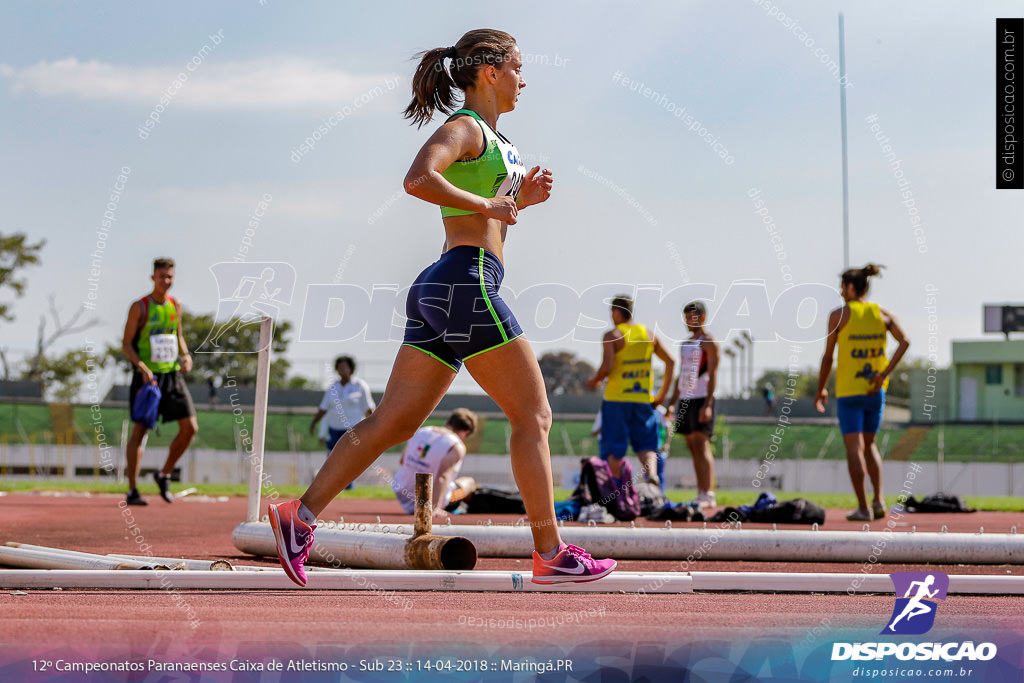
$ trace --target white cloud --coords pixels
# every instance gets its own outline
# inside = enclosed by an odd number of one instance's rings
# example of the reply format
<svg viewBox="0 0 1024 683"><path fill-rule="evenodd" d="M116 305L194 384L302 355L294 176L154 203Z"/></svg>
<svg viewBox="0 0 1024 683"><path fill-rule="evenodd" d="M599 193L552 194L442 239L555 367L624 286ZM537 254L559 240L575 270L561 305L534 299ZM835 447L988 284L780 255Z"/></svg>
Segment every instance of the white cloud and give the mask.
<svg viewBox="0 0 1024 683"><path fill-rule="evenodd" d="M197 66L188 59L178 66L144 67L112 64L95 61L82 62L73 57L22 67L0 64L0 77L7 80L12 94L30 93L44 97L70 97L78 99L153 106L165 96L175 108L199 110L269 110L338 107L360 100L366 109L373 109L373 102L396 91L405 84L400 76L393 74L355 74L313 59L291 57L262 59L242 62L206 63L216 53L210 50Z"/></svg>

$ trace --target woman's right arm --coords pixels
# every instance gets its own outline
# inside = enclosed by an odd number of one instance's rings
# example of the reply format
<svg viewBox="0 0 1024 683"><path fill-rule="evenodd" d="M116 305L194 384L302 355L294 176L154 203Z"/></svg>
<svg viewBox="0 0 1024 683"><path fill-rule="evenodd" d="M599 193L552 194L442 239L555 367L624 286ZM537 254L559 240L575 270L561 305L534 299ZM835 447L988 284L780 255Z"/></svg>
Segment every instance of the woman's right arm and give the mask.
<svg viewBox="0 0 1024 683"><path fill-rule="evenodd" d="M843 309L835 309L830 315L828 323L828 330L825 349L820 364L818 385L814 405L818 412L824 412L827 403L828 393L826 387L832 368L834 354L838 339L838 334L842 318Z"/></svg>
<svg viewBox="0 0 1024 683"><path fill-rule="evenodd" d="M463 116L441 126L422 147L411 165L404 182L404 187L407 193L430 203L473 212L511 224L516 222L517 209L514 198L505 196L492 198L482 197L456 187L442 176L442 172L459 159L467 156L475 158L484 143L482 131L473 119Z"/></svg>

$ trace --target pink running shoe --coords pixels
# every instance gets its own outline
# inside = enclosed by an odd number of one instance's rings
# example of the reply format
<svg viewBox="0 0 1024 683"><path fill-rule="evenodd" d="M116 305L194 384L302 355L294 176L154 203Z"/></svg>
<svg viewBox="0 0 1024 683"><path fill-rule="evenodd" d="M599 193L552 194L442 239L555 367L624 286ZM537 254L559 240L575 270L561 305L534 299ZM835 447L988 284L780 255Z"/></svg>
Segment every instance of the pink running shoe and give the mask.
<svg viewBox="0 0 1024 683"><path fill-rule="evenodd" d="M545 560L535 551L533 555L533 573L532 582L539 584L549 584L565 582L585 582L592 581L605 577L615 569L617 563L612 559L595 560L582 548L572 545L568 545L563 543L555 557L549 561Z"/></svg>
<svg viewBox="0 0 1024 683"><path fill-rule="evenodd" d="M315 525L309 525L298 518L298 509L301 503L298 499L285 503L268 505L268 514L275 538L280 562L289 578L299 585L305 587L307 582L304 565L308 558L310 548L313 542Z"/></svg>

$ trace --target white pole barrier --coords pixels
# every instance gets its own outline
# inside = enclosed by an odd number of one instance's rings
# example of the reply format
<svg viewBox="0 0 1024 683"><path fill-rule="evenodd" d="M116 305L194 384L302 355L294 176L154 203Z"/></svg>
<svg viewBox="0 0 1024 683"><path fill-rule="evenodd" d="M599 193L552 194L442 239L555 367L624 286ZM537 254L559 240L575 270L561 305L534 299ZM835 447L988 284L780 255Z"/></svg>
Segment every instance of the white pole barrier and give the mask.
<svg viewBox="0 0 1024 683"><path fill-rule="evenodd" d="M809 592L846 593L892 593L894 588L888 574L869 575L860 573L827 574L815 573L731 572L691 572L693 591L744 591L805 593ZM1024 595L1024 576L990 575L950 575L948 593L971 594Z"/></svg>
<svg viewBox="0 0 1024 683"><path fill-rule="evenodd" d="M228 561L223 559L211 560L205 560L159 557L150 557L116 554L107 554L108 557L126 560L141 561L148 560L163 565L167 566L173 569L180 566L180 568L192 571L233 571L233 565Z"/></svg>
<svg viewBox="0 0 1024 683"><path fill-rule="evenodd" d="M729 527L687 528L647 527L640 528L564 526L558 529L563 541L584 547L592 555L619 559L684 560L688 558L707 560L864 562L874 555L882 563L956 562L966 564L1024 564L1024 533L963 533L737 529ZM532 536L528 526L449 524L434 527L433 533L441 536L458 534L473 543L480 557L528 558L532 556ZM356 530L411 535L415 529L409 524L346 524L324 531L328 534ZM257 535L272 546L273 539L269 524L263 524L246 535L251 538Z"/></svg>
<svg viewBox="0 0 1024 683"><path fill-rule="evenodd" d="M705 572L615 572L599 581L546 585L532 584L530 572L482 571L459 572L402 570L368 571L316 571L310 574L308 588L323 590L382 591L509 592L680 593L699 591L719 591L865 594L870 593L891 593L894 589L887 575L800 573L796 574ZM159 589L172 585L176 589L280 590L287 589L301 590L279 569L258 571L238 570L232 572L176 571L165 575L165 571L0 570L0 589L104 588ZM948 594L1024 595L1024 576L951 575Z"/></svg>
<svg viewBox="0 0 1024 683"><path fill-rule="evenodd" d="M367 591L568 592L603 593L633 592L691 593L691 579L686 573L614 573L598 581L544 585L532 583L530 572L480 571L454 572L444 571L380 570L374 571L349 571L315 572L310 574L307 589ZM75 588L108 588L161 589L170 585L177 589L281 590L290 589L301 590L278 568L273 571L249 571L217 572L195 571L55 571L0 570L0 589Z"/></svg>
<svg viewBox="0 0 1024 683"><path fill-rule="evenodd" d="M428 569L467 570L475 567L477 556L473 544L461 537L429 535L414 537L409 535L339 531L332 522L317 527L314 541L310 549L310 561L352 567L379 569ZM249 554L276 557L278 552L270 524L246 522L237 526L232 533L232 542L240 550Z"/></svg>
<svg viewBox="0 0 1024 683"><path fill-rule="evenodd" d="M273 319L265 316L260 319L260 330L255 394L252 450L250 454L250 471L247 522L258 522L263 476L267 407L268 403L269 381L272 345Z"/></svg>
<svg viewBox="0 0 1024 683"><path fill-rule="evenodd" d="M70 551L58 552L6 546L0 546L0 565L30 569L57 570L150 570L157 566L156 562L145 563L118 559L84 553L75 553Z"/></svg>

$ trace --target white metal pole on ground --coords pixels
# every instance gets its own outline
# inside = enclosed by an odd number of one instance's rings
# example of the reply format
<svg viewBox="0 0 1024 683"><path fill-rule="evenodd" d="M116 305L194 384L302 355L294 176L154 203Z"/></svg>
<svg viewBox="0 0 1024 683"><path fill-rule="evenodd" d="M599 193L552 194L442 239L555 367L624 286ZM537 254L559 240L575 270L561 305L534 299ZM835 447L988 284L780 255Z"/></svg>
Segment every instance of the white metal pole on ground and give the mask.
<svg viewBox="0 0 1024 683"><path fill-rule="evenodd" d="M468 570L475 566L478 557L472 543L464 538L449 534L443 536L430 534L414 537L412 526L407 534L362 533L354 529L345 531L333 527L333 522L318 526L310 552L310 561L332 565L378 569L421 569ZM253 555L277 557L277 547L269 524L247 522L237 526L232 533L232 543L242 551Z"/></svg>
<svg viewBox="0 0 1024 683"><path fill-rule="evenodd" d="M310 573L307 589L369 591L576 592L595 593L690 593L696 591L716 591L820 593L892 593L893 587L888 575L742 572L615 572L599 581L545 585L533 584L529 572L487 571L452 572L446 571L319 571ZM0 570L0 589L102 588L113 589L163 589L170 583L177 590L225 589L230 590L301 590L279 568L265 571L236 571L231 572L179 571L167 574L163 571L55 570ZM948 594L1024 595L1024 576L950 575Z"/></svg>
<svg viewBox="0 0 1024 683"><path fill-rule="evenodd" d="M890 593L895 589L888 574L844 573L840 574L810 573L734 572L691 572L693 591L741 591L817 593ZM1024 594L1024 576L988 575L950 575L948 594L957 593L1017 595Z"/></svg>
<svg viewBox="0 0 1024 683"><path fill-rule="evenodd" d="M269 383L273 326L273 319L265 316L260 319L260 330L255 395L252 450L250 454L250 473L247 518L248 522L258 522L263 476L267 407L268 403Z"/></svg>
<svg viewBox="0 0 1024 683"><path fill-rule="evenodd" d="M233 571L233 565L228 561L223 559L211 560L188 559L159 557L151 557L115 554L111 553L106 555L108 557L126 560L141 561L148 561L153 562L173 568L180 565L185 569L192 571Z"/></svg>
<svg viewBox="0 0 1024 683"><path fill-rule="evenodd" d="M77 553L69 551L57 551L50 549L37 550L20 547L0 546L0 565L30 569L65 570L132 570L151 569L159 563L130 561L85 553Z"/></svg>
<svg viewBox="0 0 1024 683"><path fill-rule="evenodd" d="M691 593L692 578L683 572L655 573L636 573L616 572L598 581L580 583L532 584L530 572L486 571L453 572L449 571L373 570L353 571L310 572L306 589L368 591L526 592L635 593ZM0 570L0 589L74 588L162 589L170 583L176 590L198 589L237 590L304 590L295 585L280 569L270 571L237 571L229 572L181 571L50 571Z"/></svg>
<svg viewBox="0 0 1024 683"><path fill-rule="evenodd" d="M704 529L652 527L632 528L617 526L594 527L564 526L558 530L564 542L582 546L592 555L624 559L675 560L819 561L863 563L874 554L883 563L955 562L969 564L1024 564L1024 534L795 530L737 529L726 526L712 526ZM529 527L460 524L435 526L433 532L438 535L458 535L472 542L480 557L530 558L533 550L532 537ZM368 535L409 537L413 532L412 525L340 524L333 527L328 524L317 529L317 543L329 548L355 530ZM233 536L236 547L254 554L276 556L276 548L269 523L241 524Z"/></svg>

